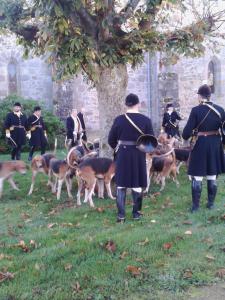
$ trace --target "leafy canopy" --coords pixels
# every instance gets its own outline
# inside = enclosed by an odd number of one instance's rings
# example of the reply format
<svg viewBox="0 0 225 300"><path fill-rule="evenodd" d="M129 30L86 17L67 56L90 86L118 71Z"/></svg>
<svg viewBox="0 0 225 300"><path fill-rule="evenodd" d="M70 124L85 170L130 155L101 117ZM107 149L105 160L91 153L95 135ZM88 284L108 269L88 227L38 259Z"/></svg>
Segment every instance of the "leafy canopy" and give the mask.
<svg viewBox="0 0 225 300"><path fill-rule="evenodd" d="M17 35L20 43L24 45L27 54L31 50L38 55L47 55L48 61L52 63L59 77L67 76L82 71L93 81L97 80L98 71L102 68L110 68L119 64L129 64L135 66L143 61L143 55L145 51L159 51L171 54L176 58L181 55L198 56L204 52L203 40L205 36L213 33L223 13L212 14L209 9L202 15L195 15L195 21L185 23L177 16L190 13L191 7L187 1L176 0L70 0L1 0L0 7L0 28L9 30Z"/></svg>

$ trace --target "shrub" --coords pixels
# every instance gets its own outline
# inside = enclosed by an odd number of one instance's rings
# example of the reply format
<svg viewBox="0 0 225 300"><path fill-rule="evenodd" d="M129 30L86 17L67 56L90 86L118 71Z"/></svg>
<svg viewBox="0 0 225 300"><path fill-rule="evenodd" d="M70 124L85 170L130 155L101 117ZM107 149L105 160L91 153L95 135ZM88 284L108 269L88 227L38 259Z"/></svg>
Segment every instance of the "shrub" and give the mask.
<svg viewBox="0 0 225 300"><path fill-rule="evenodd" d="M6 116L8 112L12 111L13 104L16 102L20 102L23 108L23 112L25 113L27 117L31 115L33 111L34 106L41 105L42 109L42 114L46 126L48 137L48 149L53 149L55 137L58 139L58 146L59 148L63 146L65 137L65 130L64 125L56 115L46 109L43 104L32 99L25 99L16 95L11 95L0 101L0 153L8 153L11 149L8 145L5 136L4 123ZM24 146L23 151L28 151L29 147L29 144L27 140L27 144Z"/></svg>

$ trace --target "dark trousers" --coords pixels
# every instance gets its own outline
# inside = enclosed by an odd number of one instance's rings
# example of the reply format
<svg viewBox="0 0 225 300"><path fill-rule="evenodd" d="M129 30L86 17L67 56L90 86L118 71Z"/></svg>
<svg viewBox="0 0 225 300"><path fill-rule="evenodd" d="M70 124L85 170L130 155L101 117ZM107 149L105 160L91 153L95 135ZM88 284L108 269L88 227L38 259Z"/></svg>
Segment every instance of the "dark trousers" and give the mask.
<svg viewBox="0 0 225 300"><path fill-rule="evenodd" d="M34 153L37 149L39 147L33 146L32 146L29 153L29 157L32 158ZM44 154L45 154L46 147L47 146L43 145L41 147L41 155Z"/></svg>
<svg viewBox="0 0 225 300"><path fill-rule="evenodd" d="M21 156L21 147L23 146L19 145L18 146L13 148L11 152L11 159L14 160L20 160Z"/></svg>

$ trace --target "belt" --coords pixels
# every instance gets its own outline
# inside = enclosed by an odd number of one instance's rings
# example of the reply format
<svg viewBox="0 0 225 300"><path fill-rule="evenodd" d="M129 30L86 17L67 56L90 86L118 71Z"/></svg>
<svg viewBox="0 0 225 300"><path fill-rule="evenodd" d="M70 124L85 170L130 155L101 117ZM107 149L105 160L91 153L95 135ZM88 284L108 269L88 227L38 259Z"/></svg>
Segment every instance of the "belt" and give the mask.
<svg viewBox="0 0 225 300"><path fill-rule="evenodd" d="M14 126L10 127L10 128L14 127L13 128L21 128L25 129L25 127L21 125L12 125ZM14 129L12 129L12 130L13 130Z"/></svg>
<svg viewBox="0 0 225 300"><path fill-rule="evenodd" d="M118 143L118 145L135 146L137 145L136 142L137 141L129 141L119 140Z"/></svg>
<svg viewBox="0 0 225 300"><path fill-rule="evenodd" d="M198 133L197 135L200 136L204 136L219 135L220 134L218 130L214 130L214 131L199 132Z"/></svg>

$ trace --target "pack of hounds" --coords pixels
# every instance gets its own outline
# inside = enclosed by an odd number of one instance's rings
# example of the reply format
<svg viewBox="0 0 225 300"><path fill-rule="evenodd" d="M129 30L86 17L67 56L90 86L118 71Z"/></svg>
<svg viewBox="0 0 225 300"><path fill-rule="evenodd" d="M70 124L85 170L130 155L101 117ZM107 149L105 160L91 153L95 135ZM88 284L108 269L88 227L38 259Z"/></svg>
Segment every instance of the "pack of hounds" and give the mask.
<svg viewBox="0 0 225 300"><path fill-rule="evenodd" d="M94 207L93 196L97 190L98 198L104 198L104 189L105 187L109 198L116 199L112 194L111 187L112 180L115 174L115 162L110 158L99 157L99 142L95 141L89 148L86 142L67 150L65 159L58 159L56 156L56 146L54 152L41 155L37 155L32 159L31 166L32 175L31 184L28 195L31 195L34 191L35 180L38 173L45 173L47 180L47 185L59 200L61 196L62 185L65 182L69 199L73 199L72 192L72 183L74 178L76 178L78 188L77 191L77 205L81 206L81 195L84 194L84 203L89 203L90 207ZM182 146L179 141L174 138L167 138L167 135L163 133L158 136L158 145L154 152L150 154L146 154L146 162L148 183L144 192L148 194L151 180L161 185L160 192L165 188L166 178L171 177L178 187L179 185L177 178L181 164L188 164L188 160L191 148ZM13 174L17 172L21 174L25 174L28 168L24 161L18 160L16 161L4 161L0 162L0 197L2 196L3 184L4 180L8 181L13 189L19 190L13 179Z"/></svg>

